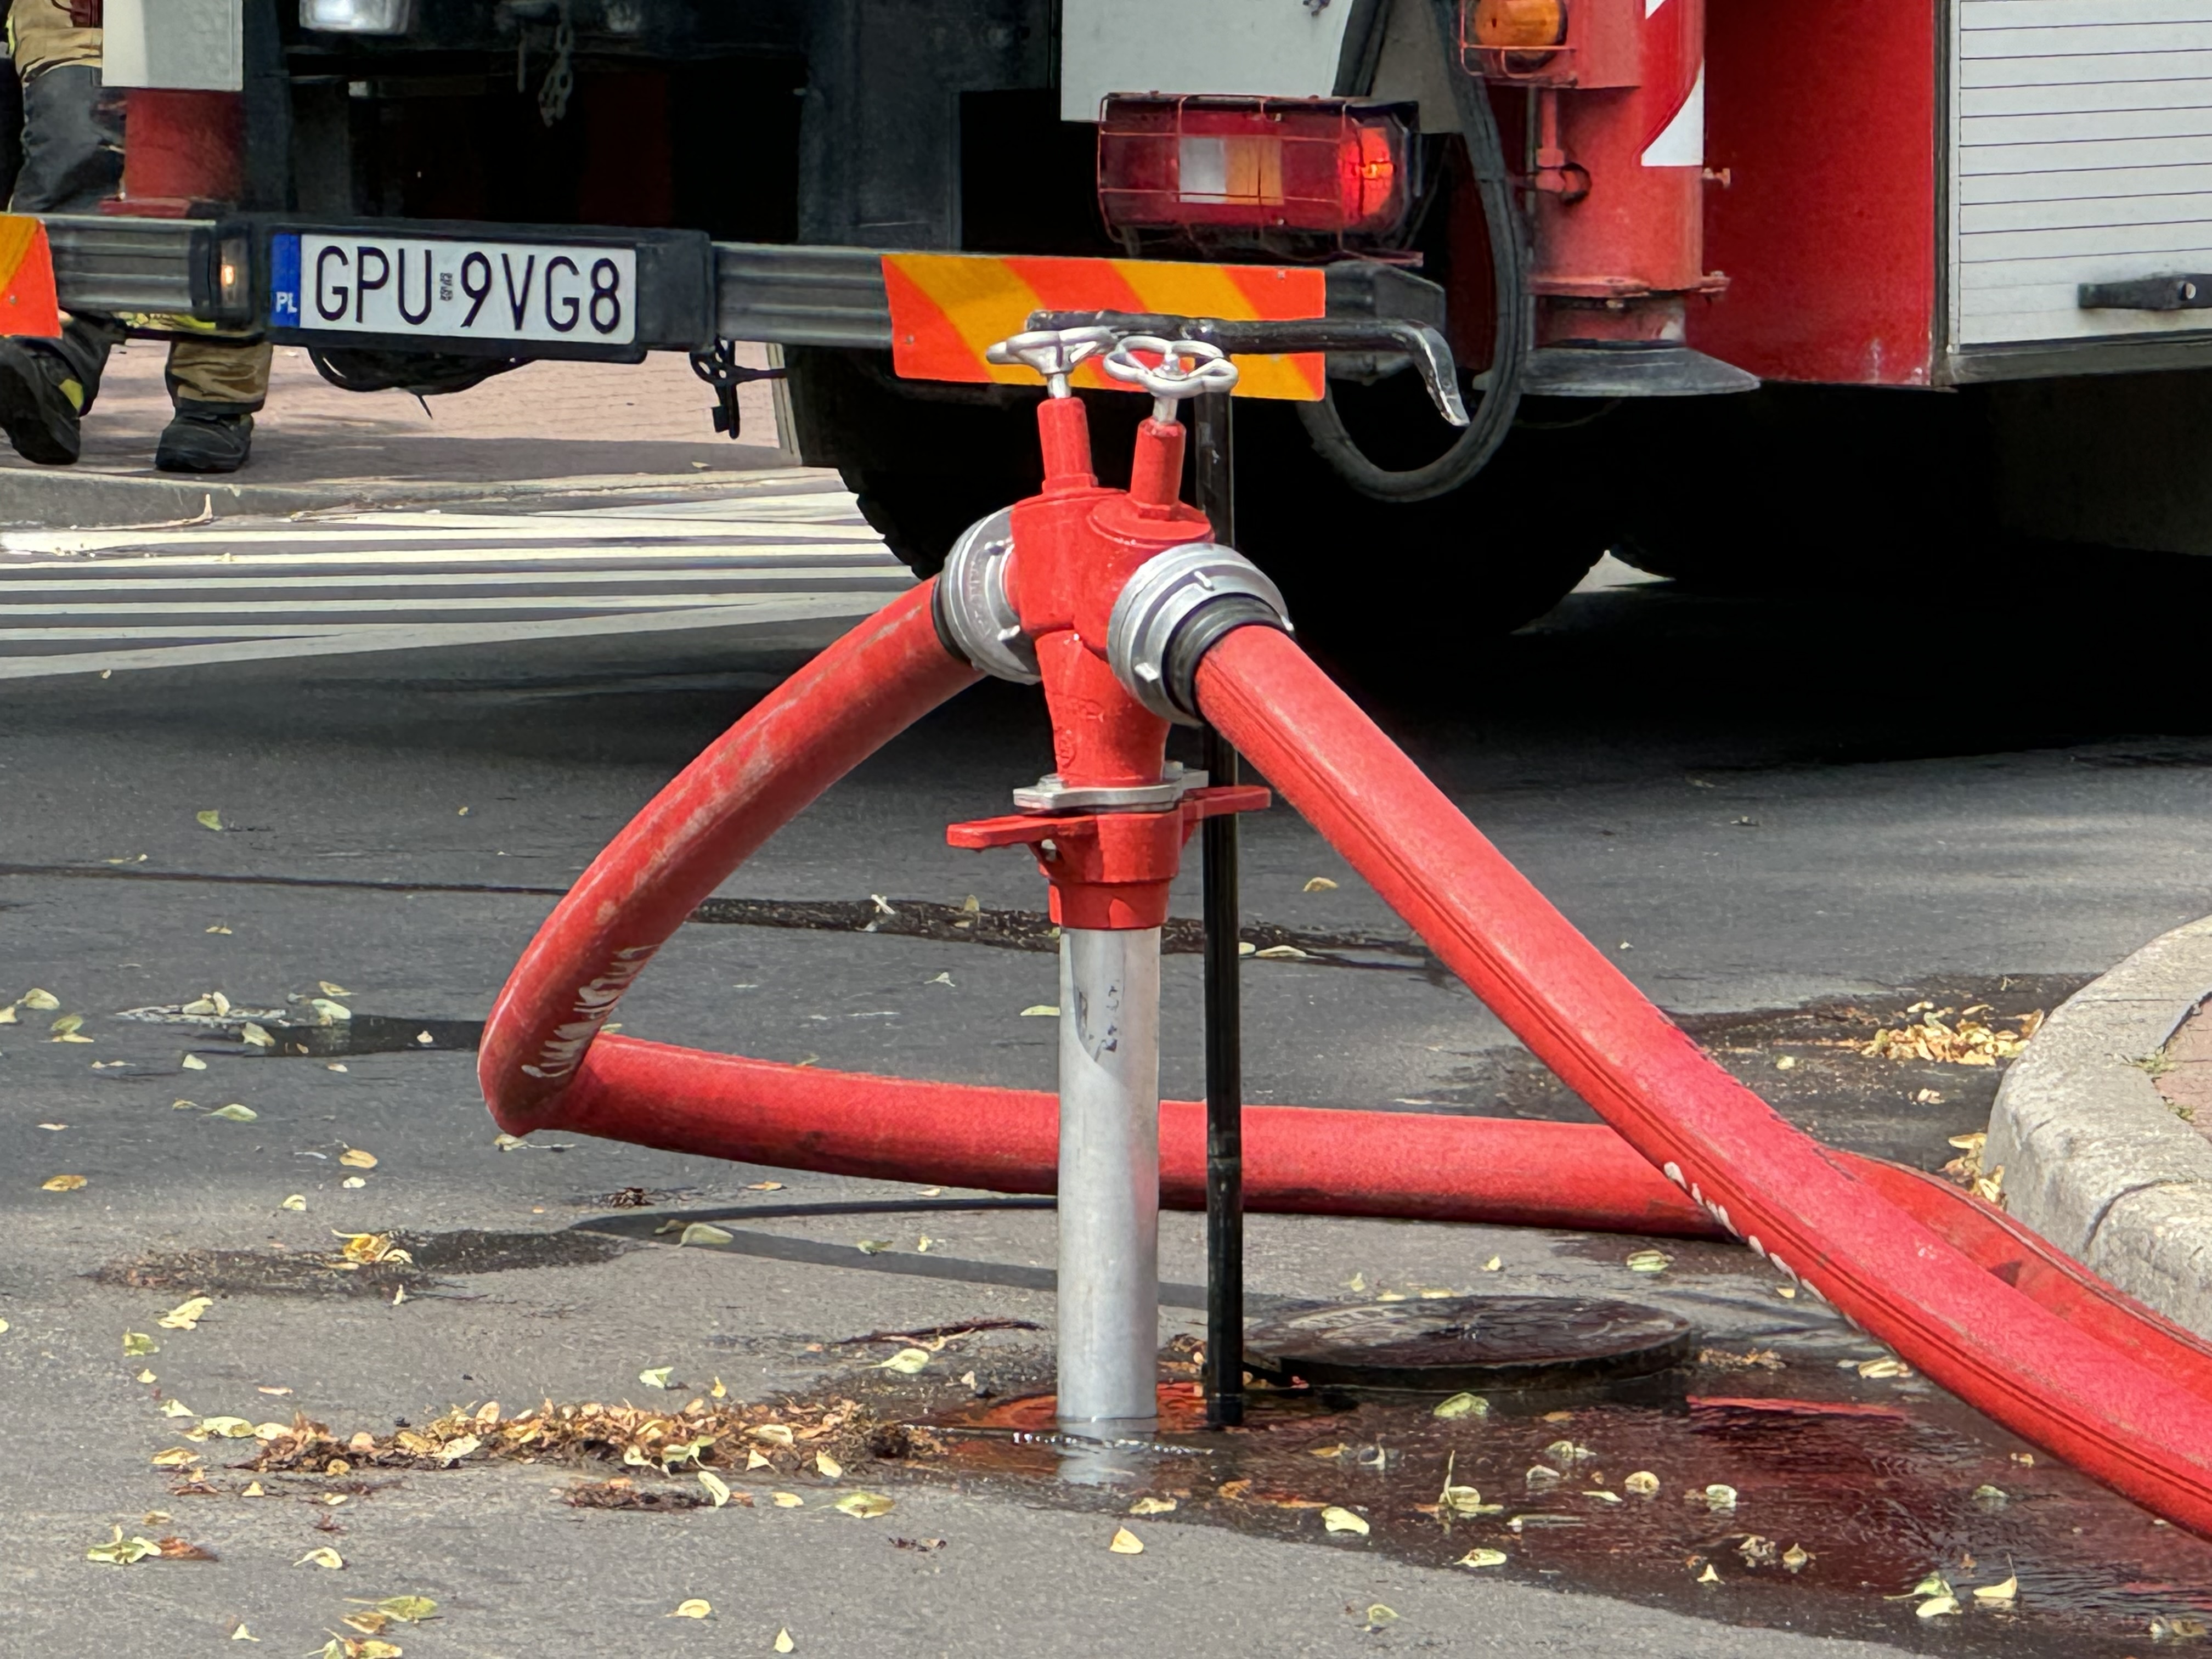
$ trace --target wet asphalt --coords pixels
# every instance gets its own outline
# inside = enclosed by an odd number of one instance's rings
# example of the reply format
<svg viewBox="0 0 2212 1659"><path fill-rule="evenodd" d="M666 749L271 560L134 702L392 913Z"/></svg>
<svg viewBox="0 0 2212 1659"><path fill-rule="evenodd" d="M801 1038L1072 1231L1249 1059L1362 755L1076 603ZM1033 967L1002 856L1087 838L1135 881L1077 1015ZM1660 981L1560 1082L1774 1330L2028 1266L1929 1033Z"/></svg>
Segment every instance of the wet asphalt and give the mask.
<svg viewBox="0 0 2212 1659"><path fill-rule="evenodd" d="M736 1399L855 1397L885 1414L970 1425L1049 1379L1049 1212L988 1207L725 1218L761 1249L676 1249L647 1231L604 1249L543 1237L597 1215L917 1200L914 1188L702 1161L571 1136L503 1152L475 1091L469 1043L509 964L558 891L647 795L817 641L799 634L266 664L27 686L0 712L0 1001L40 986L59 1003L0 1027L0 1384L16 1431L0 1439L0 1644L47 1656L230 1653L233 1631L318 1650L359 1598L429 1595L442 1616L397 1636L410 1656L768 1652L779 1629L812 1654L1553 1653L2138 1652L2212 1600L2212 1553L2081 1482L1912 1378L1857 1374L1879 1347L1791 1300L1741 1251L1669 1243L1665 1273L1630 1272L1640 1240L1313 1218L1254 1218L1249 1277L1257 1294L1304 1302L1451 1291L1632 1296L1691 1320L1707 1361L1642 1393L1516 1403L1453 1426L1401 1406L1333 1413L1276 1401L1238 1445L1120 1466L1105 1484L1071 1484L1053 1453L951 1432L943 1455L758 1476L757 1504L665 1514L578 1511L555 1500L576 1471L540 1463L409 1471L337 1510L301 1475L245 1498L246 1443L206 1442L204 1493L149 1462L198 1416L311 1417L348 1436L465 1404L688 1400L719 1378ZM2192 570L2110 557L2097 573L2021 564L1750 598L1601 585L1508 641L1431 640L1422 671L1366 672L1359 689L1382 720L1574 921L1785 1115L1835 1143L1936 1168L1984 1115L1995 1072L1864 1058L1856 1044L1917 1000L2025 1014L2211 903L2212 726L2172 629L2203 597ZM866 765L741 871L623 1003L629 1033L851 1069L1049 1087L1054 963L1028 922L1042 897L1023 858L946 849L942 824L990 812L1048 763L1041 710L1014 689L980 687ZM1310 954L1246 965L1247 1073L1255 1101L1586 1117L1291 815L1247 821L1247 920ZM363 1021L352 1053L262 1054L209 1026L116 1016L220 992L238 1008L294 1017L327 981ZM333 1231L402 1233L421 1259L405 1301L332 1285ZM1164 1086L1200 1090L1196 957L1168 962ZM992 941L854 927L877 896L925 921L975 897ZM908 1380L886 1379L868 1336L982 1322ZM195 1541L221 1559L99 1565L82 1554L112 1528ZM1197 1218L1164 1224L1163 1279L1203 1283ZM1432 1507L1446 1462L1501 1510L1445 1523ZM855 1520L827 1505L857 1484L896 1498L890 1516ZM1947 1574L1966 1612L1918 1618L1927 1573ZM1652 1503L1585 1496L1648 1470L1662 1485ZM195 1293L215 1300L196 1330L154 1322ZM1186 1354L1200 1316L1171 1305L1162 1327ZM1367 1534L1325 1530L1322 1503L1369 1516ZM76 1012L91 1044L52 1042L51 1020ZM1568 1441L1561 1488L1527 1473ZM1107 1549L1125 1520L1145 1553ZM344 1567L292 1564L327 1544ZM1733 1486L1733 1510L1685 1496ZM1140 1495L1178 1508L1130 1521ZM2015 1597L1972 1600L2012 1572Z"/></svg>

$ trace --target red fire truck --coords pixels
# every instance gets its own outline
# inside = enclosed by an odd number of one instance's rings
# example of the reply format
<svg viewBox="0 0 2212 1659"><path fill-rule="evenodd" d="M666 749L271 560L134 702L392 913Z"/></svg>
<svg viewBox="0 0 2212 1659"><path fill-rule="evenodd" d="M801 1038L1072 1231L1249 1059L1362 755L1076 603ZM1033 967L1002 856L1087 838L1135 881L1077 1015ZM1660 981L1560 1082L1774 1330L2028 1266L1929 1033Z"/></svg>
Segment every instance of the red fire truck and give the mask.
<svg viewBox="0 0 2212 1659"><path fill-rule="evenodd" d="M1106 309L1172 264L1249 298L1261 273L1333 315L1411 319L1449 340L1473 419L1445 426L1402 353L1335 352L1293 398L1239 399L1239 538L1291 591L1373 548L1413 560L1437 615L1508 627L1548 606L1609 546L1654 571L1720 582L1934 558L2012 540L2212 552L2212 472L2196 456L2212 402L2212 0L106 0L109 82L131 88L122 211L49 225L64 305L273 332L381 383L464 385L495 359L638 354L762 340L781 348L805 458L839 468L896 550L927 570L965 525L1034 487L1033 377L981 365L974 316L919 290L882 256L968 251L1050 307L1060 276ZM917 378L901 353L947 317L976 362L969 374ZM1322 628L1361 623L1359 582L1337 582ZM1143 400L1098 391L1094 417L1133 424Z"/></svg>

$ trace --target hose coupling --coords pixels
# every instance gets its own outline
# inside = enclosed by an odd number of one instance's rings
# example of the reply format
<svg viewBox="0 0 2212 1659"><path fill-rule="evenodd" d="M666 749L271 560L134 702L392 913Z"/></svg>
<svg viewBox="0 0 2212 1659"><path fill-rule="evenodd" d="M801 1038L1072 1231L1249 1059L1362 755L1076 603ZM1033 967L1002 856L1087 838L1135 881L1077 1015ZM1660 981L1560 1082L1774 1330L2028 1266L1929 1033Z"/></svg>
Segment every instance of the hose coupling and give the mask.
<svg viewBox="0 0 2212 1659"><path fill-rule="evenodd" d="M1285 601L1277 586L1246 557L1233 550L1209 543L1194 543L1160 553L1139 568L1122 589L1109 616L1108 662L1122 684L1152 712L1180 725L1203 725L1194 691L1199 662L1224 635L1239 627L1259 624L1291 633Z"/></svg>
<svg viewBox="0 0 2212 1659"><path fill-rule="evenodd" d="M936 582L932 611L939 636L950 652L986 674L1021 684L1037 684L1042 678L1033 643L1025 631L1006 587L1006 572L1013 548L1010 508L1002 508L972 525L954 542Z"/></svg>

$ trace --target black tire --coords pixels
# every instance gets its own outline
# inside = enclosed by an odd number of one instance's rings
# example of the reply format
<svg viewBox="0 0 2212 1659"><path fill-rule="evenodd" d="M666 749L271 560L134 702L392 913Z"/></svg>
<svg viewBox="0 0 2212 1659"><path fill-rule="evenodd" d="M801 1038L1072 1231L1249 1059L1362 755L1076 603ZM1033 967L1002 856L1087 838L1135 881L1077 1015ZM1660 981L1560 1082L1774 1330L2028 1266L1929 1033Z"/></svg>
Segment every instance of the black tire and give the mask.
<svg viewBox="0 0 2212 1659"><path fill-rule="evenodd" d="M1613 530L1598 490L1567 487L1576 453L1575 434L1528 422L1474 483L1449 496L1413 504L1381 503L1352 491L1315 453L1290 408L1247 400L1237 407L1240 547L1282 585L1304 640L1343 661L1401 649L1409 635L1443 629L1457 638L1507 632L1555 605L1602 554ZM1033 417L1036 394L1019 390L927 386L895 380L884 359L853 352L793 349L790 376L803 459L838 468L869 521L917 574L934 574L957 534L977 519L1037 489L1041 477ZM1346 422L1367 451L1386 465L1407 465L1449 440L1411 374L1346 396ZM1101 481L1122 483L1141 398L1109 394L1086 399Z"/></svg>

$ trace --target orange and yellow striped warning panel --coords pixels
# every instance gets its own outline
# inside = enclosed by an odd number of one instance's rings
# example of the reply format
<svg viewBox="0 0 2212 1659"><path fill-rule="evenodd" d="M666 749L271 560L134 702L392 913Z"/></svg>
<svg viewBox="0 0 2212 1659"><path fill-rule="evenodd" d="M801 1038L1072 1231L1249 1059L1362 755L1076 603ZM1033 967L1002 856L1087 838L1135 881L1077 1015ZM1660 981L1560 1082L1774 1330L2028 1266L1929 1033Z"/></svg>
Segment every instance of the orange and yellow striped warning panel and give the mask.
<svg viewBox="0 0 2212 1659"><path fill-rule="evenodd" d="M894 368L902 378L1035 386L1038 377L1025 367L989 365L983 356L988 346L1024 330L1029 314L1036 310L1157 313L1241 321L1315 318L1326 314L1326 277L1320 269L1080 258L901 253L883 256L892 322ZM1319 354L1238 356L1237 395L1315 402L1324 395L1324 358ZM1128 390L1107 378L1094 361L1073 377L1079 386Z"/></svg>
<svg viewBox="0 0 2212 1659"><path fill-rule="evenodd" d="M44 222L33 216L0 214L0 335L54 337L60 334L59 312L51 250Z"/></svg>

